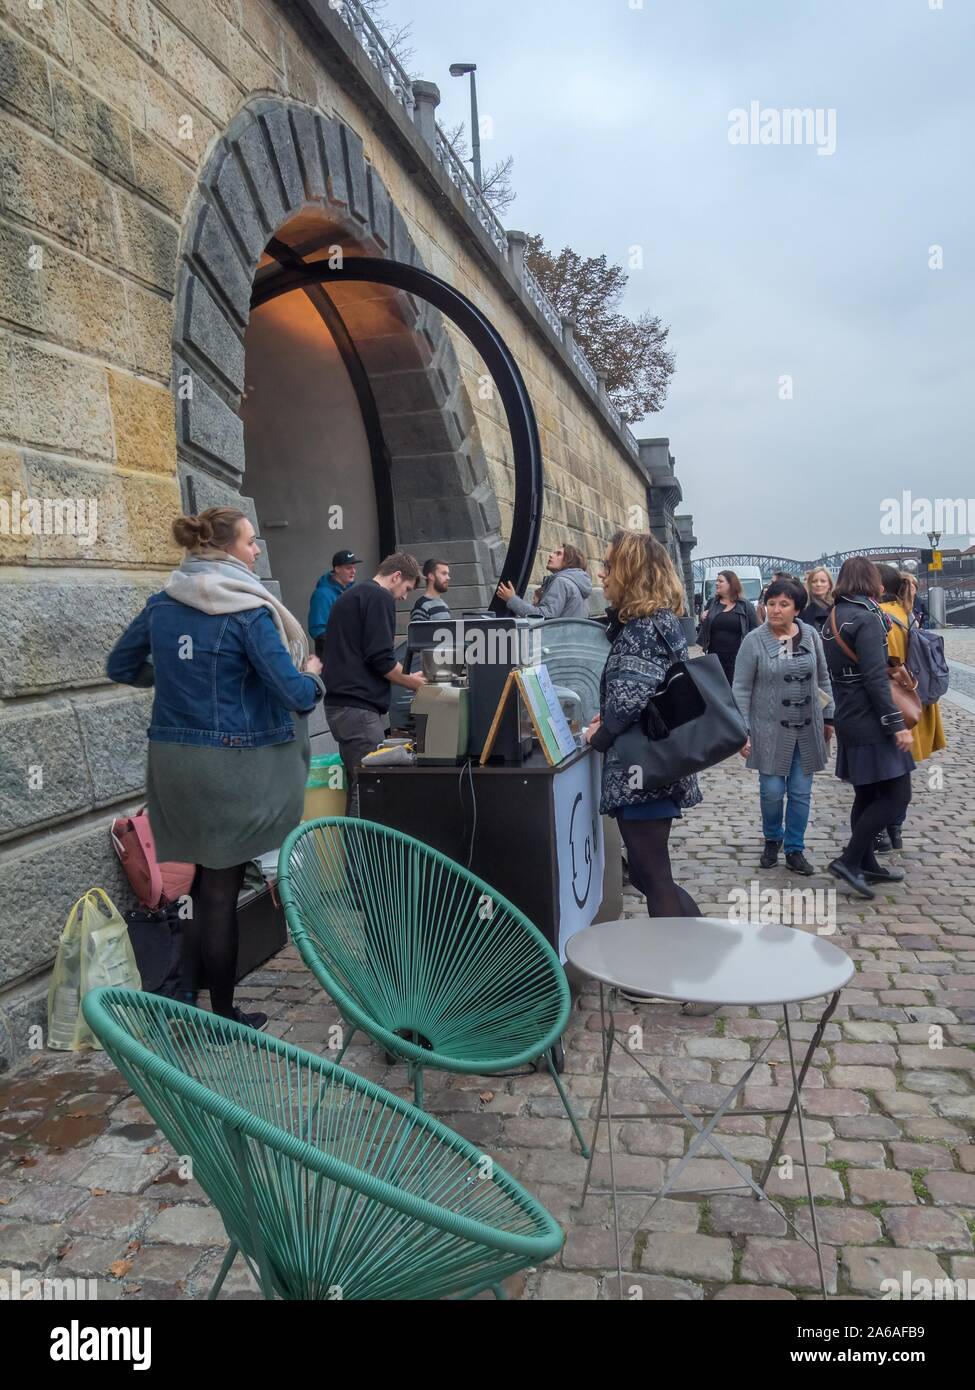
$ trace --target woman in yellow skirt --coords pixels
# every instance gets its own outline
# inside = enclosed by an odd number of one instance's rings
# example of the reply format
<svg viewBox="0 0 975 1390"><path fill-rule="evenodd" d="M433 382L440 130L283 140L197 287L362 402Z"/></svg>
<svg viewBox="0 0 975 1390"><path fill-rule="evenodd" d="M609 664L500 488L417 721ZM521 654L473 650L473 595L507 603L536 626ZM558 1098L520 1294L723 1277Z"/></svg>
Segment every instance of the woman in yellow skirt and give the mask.
<svg viewBox="0 0 975 1390"><path fill-rule="evenodd" d="M893 620L887 638L889 656L905 663L908 649L908 630L914 620L912 613L917 584L914 576L898 572L893 566L881 564L879 568L884 584L884 593L880 607ZM920 720L913 730L913 756L916 764L923 762L933 754L947 746L943 728L939 704L923 705ZM886 852L892 849L901 849L903 821L890 826L878 836L874 847L876 852Z"/></svg>

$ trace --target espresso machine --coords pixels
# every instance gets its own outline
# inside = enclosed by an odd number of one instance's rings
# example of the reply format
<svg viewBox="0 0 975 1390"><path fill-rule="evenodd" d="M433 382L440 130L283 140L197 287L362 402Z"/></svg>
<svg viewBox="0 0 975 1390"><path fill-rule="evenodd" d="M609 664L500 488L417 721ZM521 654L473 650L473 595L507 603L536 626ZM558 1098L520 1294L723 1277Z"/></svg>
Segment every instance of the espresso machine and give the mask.
<svg viewBox="0 0 975 1390"><path fill-rule="evenodd" d="M412 709L417 762L455 763L479 758L487 738L510 670L536 665L542 660L539 627L525 619L477 613L457 619L410 622L408 630L405 670L415 669L417 654L427 683L413 698ZM527 711L516 692L509 697L493 746L490 762L518 765L531 753L533 731Z"/></svg>

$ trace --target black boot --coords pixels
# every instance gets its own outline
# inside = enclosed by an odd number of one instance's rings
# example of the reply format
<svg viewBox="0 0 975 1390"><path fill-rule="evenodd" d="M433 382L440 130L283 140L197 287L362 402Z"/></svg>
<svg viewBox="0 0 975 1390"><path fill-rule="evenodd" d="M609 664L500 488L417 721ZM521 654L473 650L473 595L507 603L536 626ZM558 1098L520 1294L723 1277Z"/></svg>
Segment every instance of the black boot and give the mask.
<svg viewBox="0 0 975 1390"><path fill-rule="evenodd" d="M760 866L764 868L770 868L776 866L778 862L782 841L774 840L765 840L764 849L760 859Z"/></svg>
<svg viewBox="0 0 975 1390"><path fill-rule="evenodd" d="M806 858L802 851L793 851L787 853L785 857L788 868L794 872L804 876L813 876L817 871L813 865Z"/></svg>
<svg viewBox="0 0 975 1390"><path fill-rule="evenodd" d="M867 899L873 899L875 894L866 881L862 874L848 866L840 857L830 862L828 869L834 876L843 880L860 896Z"/></svg>
<svg viewBox="0 0 975 1390"><path fill-rule="evenodd" d="M902 870L889 870L879 866L875 869L864 868L862 872L863 877L867 883L894 883L904 881L905 875Z"/></svg>
<svg viewBox="0 0 975 1390"><path fill-rule="evenodd" d="M888 833L892 848L900 851L903 847L903 841L901 828L899 825L888 827Z"/></svg>
<svg viewBox="0 0 975 1390"><path fill-rule="evenodd" d="M891 838L886 830L878 833L874 840L873 849L875 853L889 853L893 847Z"/></svg>

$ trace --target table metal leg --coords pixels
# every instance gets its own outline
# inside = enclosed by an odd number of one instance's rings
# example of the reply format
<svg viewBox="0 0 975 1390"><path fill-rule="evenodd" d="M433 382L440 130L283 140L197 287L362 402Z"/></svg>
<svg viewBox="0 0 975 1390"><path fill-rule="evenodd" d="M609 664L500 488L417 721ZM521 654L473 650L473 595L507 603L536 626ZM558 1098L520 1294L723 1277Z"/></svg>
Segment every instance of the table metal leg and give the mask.
<svg viewBox="0 0 975 1390"><path fill-rule="evenodd" d="M785 1028L788 1044L790 1066L793 1088L793 1097L799 1132L801 1152L805 1175L811 1220L813 1240L824 1301L828 1298L813 1190L805 1136L804 1118L800 1094L801 1074L797 1076L787 1005L784 1010L785 1016Z"/></svg>
<svg viewBox="0 0 975 1390"><path fill-rule="evenodd" d="M840 991L836 991L831 997L822 1015L806 1052L796 1086L793 1089L793 1096L785 1112L768 1160L759 1181L759 1185L764 1188L773 1167L776 1162L796 1103L796 1099L804 1081L816 1049L821 1041L827 1024L839 1003ZM792 1059L791 1036L789 1031L788 1006L784 1007L785 1025Z"/></svg>

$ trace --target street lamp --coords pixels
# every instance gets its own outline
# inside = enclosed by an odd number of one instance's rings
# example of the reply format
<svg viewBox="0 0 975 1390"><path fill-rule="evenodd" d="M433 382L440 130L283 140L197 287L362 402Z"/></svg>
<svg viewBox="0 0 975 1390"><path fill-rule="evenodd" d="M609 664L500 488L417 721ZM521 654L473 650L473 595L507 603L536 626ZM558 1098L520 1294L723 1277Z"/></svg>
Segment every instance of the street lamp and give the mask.
<svg viewBox="0 0 975 1390"><path fill-rule="evenodd" d="M926 534L929 542L932 552L936 551L941 538L941 532L933 531ZM929 615L930 617L931 595L931 567L929 563L927 567L927 583L926 587Z"/></svg>
<svg viewBox="0 0 975 1390"><path fill-rule="evenodd" d="M474 175L474 180L478 189L482 189L482 176L479 125L475 73L477 64L467 63L455 63L450 65L449 71L451 76L461 77L470 73L472 147L472 155Z"/></svg>

